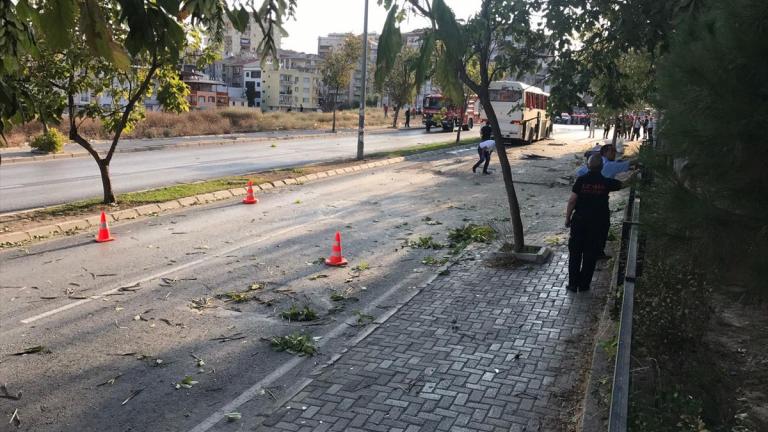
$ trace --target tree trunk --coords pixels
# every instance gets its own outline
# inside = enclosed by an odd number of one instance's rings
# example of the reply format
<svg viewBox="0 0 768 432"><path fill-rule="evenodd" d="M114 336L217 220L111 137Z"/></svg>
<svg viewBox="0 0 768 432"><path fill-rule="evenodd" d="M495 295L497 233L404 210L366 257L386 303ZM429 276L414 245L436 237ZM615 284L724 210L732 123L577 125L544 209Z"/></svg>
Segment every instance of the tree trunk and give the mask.
<svg viewBox="0 0 768 432"><path fill-rule="evenodd" d="M396 129L397 129L397 124L399 112L401 107L398 105L397 104L394 108L393 121L392 127Z"/></svg>
<svg viewBox="0 0 768 432"><path fill-rule="evenodd" d="M465 96L462 107L463 107L463 109L460 114L460 122L456 138L456 144L459 144L460 140L461 132L463 128L463 126L465 115L467 108L467 97Z"/></svg>
<svg viewBox="0 0 768 432"><path fill-rule="evenodd" d="M337 98L336 94L334 94L333 99L333 112L332 119L333 117L332 124L332 133L336 133L336 110L337 106L336 99Z"/></svg>
<svg viewBox="0 0 768 432"><path fill-rule="evenodd" d="M519 204L514 185L509 161L503 141L499 124L488 95L487 90L479 92L480 99L487 117L491 124L496 143L496 146L510 209L510 214L513 231L514 252L522 252L524 245L524 236Z"/></svg>
<svg viewBox="0 0 768 432"><path fill-rule="evenodd" d="M97 160L101 176L103 187L103 203L107 204L111 204L117 202L112 188L108 162L102 159Z"/></svg>

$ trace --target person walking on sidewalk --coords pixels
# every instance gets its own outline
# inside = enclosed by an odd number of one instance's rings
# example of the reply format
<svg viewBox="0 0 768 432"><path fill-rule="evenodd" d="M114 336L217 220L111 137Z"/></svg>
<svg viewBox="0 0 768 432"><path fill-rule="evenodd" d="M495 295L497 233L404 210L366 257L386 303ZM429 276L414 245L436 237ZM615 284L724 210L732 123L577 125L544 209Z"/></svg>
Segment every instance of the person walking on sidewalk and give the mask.
<svg viewBox="0 0 768 432"><path fill-rule="evenodd" d="M570 228L569 249L569 279L567 289L574 292L589 290L601 245L605 226L610 224L610 216L608 202L608 193L621 189L622 185L620 181L604 177L601 173L603 166L603 158L599 155L594 155L589 158L588 165L589 173L578 178L573 187L567 206L565 221L565 226Z"/></svg>

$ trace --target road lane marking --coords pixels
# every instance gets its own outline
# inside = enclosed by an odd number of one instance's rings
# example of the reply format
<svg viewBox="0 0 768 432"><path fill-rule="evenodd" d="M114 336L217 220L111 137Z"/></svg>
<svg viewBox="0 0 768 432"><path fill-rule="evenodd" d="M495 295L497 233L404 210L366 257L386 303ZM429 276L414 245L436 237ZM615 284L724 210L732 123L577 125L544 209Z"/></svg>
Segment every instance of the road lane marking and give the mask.
<svg viewBox="0 0 768 432"><path fill-rule="evenodd" d="M211 255L155 273L140 279L125 283L122 283L118 286L94 295L86 299L79 300L34 316L21 320L21 324L29 324L34 322L68 310L101 298L105 296L119 291L122 287L134 285L142 283L193 267L222 256L244 248L249 247L283 234L310 226L316 226L320 220L325 220L337 218L343 214L351 211L353 209L347 209L325 217L300 225L287 228L267 235L253 241L249 241L220 251L215 255Z"/></svg>
<svg viewBox="0 0 768 432"><path fill-rule="evenodd" d="M250 387L234 399L220 408L188 432L206 432L213 428L216 424L223 420L226 413L232 412L255 397L262 389L271 384L289 372L307 358L296 356ZM422 288L418 288L407 294L403 301L375 321L369 328L362 331L359 335L348 342L348 346L354 346L382 324L420 292ZM394 285L364 308L362 313L371 313L381 304L406 285L415 283L409 277ZM320 349L332 339L337 337L350 328L349 324L345 321L340 323L329 332L323 335L317 345ZM439 274L435 273L425 282L418 286L425 286L433 282Z"/></svg>
<svg viewBox="0 0 768 432"><path fill-rule="evenodd" d="M10 189L17 188L25 186L21 184L15 184L17 185L12 185L0 186L0 190L5 189Z"/></svg>

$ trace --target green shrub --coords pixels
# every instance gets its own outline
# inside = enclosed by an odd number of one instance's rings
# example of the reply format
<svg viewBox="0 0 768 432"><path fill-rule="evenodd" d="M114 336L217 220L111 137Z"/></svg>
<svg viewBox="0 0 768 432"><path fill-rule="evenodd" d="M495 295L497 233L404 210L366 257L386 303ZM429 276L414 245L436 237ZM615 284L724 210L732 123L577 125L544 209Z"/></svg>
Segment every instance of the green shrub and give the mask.
<svg viewBox="0 0 768 432"><path fill-rule="evenodd" d="M707 327L708 320L712 312L710 304L711 290L705 281L701 272L696 270L692 265L676 262L668 257L647 258L642 277L638 279L635 301L635 309L634 338L645 348L654 355L660 352L671 352L682 350L700 341Z"/></svg>
<svg viewBox="0 0 768 432"><path fill-rule="evenodd" d="M48 132L37 136L32 141L30 145L32 148L49 153L60 153L63 149L65 138L57 129L51 128Z"/></svg>

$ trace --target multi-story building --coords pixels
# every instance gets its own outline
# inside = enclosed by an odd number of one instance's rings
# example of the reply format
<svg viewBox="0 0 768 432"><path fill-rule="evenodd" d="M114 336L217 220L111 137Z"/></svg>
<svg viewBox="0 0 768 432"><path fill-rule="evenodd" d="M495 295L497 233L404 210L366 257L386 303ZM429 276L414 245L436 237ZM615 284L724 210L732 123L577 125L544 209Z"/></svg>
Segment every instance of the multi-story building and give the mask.
<svg viewBox="0 0 768 432"><path fill-rule="evenodd" d="M262 74L262 96L263 100L262 104L263 110L296 111L306 110L311 111L317 110L319 106L318 99L318 92L320 84L320 77L317 72L307 69L293 69L265 67Z"/></svg>
<svg viewBox="0 0 768 432"><path fill-rule="evenodd" d="M188 98L191 109L208 109L229 106L229 97L226 84L220 81L210 79L207 75L197 72L182 72L182 81L189 87L190 91Z"/></svg>
<svg viewBox="0 0 768 432"><path fill-rule="evenodd" d="M360 101L362 86L362 63L359 59L352 75L349 87L339 94L337 100L338 104L352 104ZM331 51L339 48L349 36L355 36L351 33L332 33L326 36L322 36L318 37L318 55L321 59L325 59ZM368 70L375 64L377 56L379 35L375 33L368 34L368 58L367 62ZM366 78L366 91L369 97L373 94L373 88L374 78L369 72ZM356 37L362 38L362 34Z"/></svg>
<svg viewBox="0 0 768 432"><path fill-rule="evenodd" d="M250 20L243 32L236 30L226 15L225 16L223 43L221 51L222 58L234 56L255 56L257 52L257 48L264 38L259 25L255 21L252 15ZM279 49L281 39L280 32L276 31L274 33L275 41Z"/></svg>

